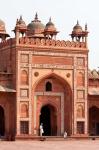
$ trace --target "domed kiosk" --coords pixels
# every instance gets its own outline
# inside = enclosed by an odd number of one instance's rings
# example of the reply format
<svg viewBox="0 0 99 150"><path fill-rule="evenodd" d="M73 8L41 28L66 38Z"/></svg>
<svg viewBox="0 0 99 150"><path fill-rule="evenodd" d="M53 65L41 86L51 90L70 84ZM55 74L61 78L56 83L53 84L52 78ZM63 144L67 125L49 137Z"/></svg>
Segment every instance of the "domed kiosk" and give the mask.
<svg viewBox="0 0 99 150"><path fill-rule="evenodd" d="M73 28L73 30L71 34L70 34L72 38L73 42L75 40L76 41L80 41L82 38L82 42L87 40L86 39L86 38L88 34L87 27L87 23L85 26L85 30L83 30L81 26L80 27L79 23L77 19L77 23Z"/></svg>
<svg viewBox="0 0 99 150"><path fill-rule="evenodd" d="M10 36L9 35L9 34L6 33L5 24L0 18L0 38L3 40L7 39L5 38Z"/></svg>
<svg viewBox="0 0 99 150"><path fill-rule="evenodd" d="M19 19L17 19L15 29L13 30L14 32L19 31L19 33L23 34L21 35L23 36L25 32L26 34L27 28L26 24L22 17L21 15Z"/></svg>
<svg viewBox="0 0 99 150"><path fill-rule="evenodd" d="M51 20L51 16L49 20L49 21L46 25L44 31L44 36L52 39L54 35L55 36L56 36L58 32L59 31L57 31L55 26Z"/></svg>
<svg viewBox="0 0 99 150"><path fill-rule="evenodd" d="M73 28L72 34L73 33L81 33L83 31L81 25L80 27L79 23L77 19L77 23Z"/></svg>
<svg viewBox="0 0 99 150"><path fill-rule="evenodd" d="M44 31L45 26L44 25L38 18L38 16L36 12L35 17L33 21L30 21L32 22L28 24L27 29L27 36L32 37L44 37L43 33Z"/></svg>

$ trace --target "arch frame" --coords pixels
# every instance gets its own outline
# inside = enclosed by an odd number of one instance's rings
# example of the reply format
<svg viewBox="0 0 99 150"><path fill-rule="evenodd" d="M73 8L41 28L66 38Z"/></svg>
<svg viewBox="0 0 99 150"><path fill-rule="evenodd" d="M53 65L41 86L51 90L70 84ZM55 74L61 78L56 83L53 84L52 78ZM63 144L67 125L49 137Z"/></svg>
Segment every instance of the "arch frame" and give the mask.
<svg viewBox="0 0 99 150"><path fill-rule="evenodd" d="M95 105L94 105L90 107L89 110L89 135L94 136L99 136L99 118L97 114L99 113L99 105L98 107ZM98 133L97 130L97 126L98 128Z"/></svg>
<svg viewBox="0 0 99 150"><path fill-rule="evenodd" d="M34 93L37 86L42 80L47 79L49 81L47 78L54 77L60 81L62 84L63 82L63 86L64 84L68 90L68 91L72 93L72 88L70 84L69 84L67 80L66 80L61 76L53 72L49 73L39 77L37 80L38 81L34 81L36 82L32 85L32 90Z"/></svg>
<svg viewBox="0 0 99 150"><path fill-rule="evenodd" d="M39 109L39 113L38 111L37 104L38 106L37 102L38 104L38 98L36 97L41 96L49 96L50 93L50 96L57 96L61 97L61 102L60 100L61 106L61 111L60 113L61 115L60 120L61 118L60 125L60 129L58 131L57 135L63 135L65 130L67 129L63 129L68 127L63 123L67 122L65 120L64 110L65 112L64 107L64 96L65 98L64 92L68 93L68 95L70 95L69 99L71 99L71 113L69 116L70 117L69 122L69 127L68 129L70 133L71 133L73 125L73 116L72 118L73 113L72 112L73 112L73 108L72 93L73 92L71 87L69 83L61 76L60 76L53 72L52 72L48 74L45 74L45 75L41 77L41 76L35 80L35 81L32 86L32 99L33 97L32 101L33 107L32 111L33 115L33 125L32 123L33 130L32 130L35 136L36 135L37 135L38 130L39 126L39 120L38 120L40 112L40 108ZM63 89L66 91L62 92L58 92L58 94L56 91L56 93L52 91L51 92L47 91L49 92L46 91L42 92L36 92L36 88L42 81L46 79L46 80L50 80L51 78L52 77L53 77L59 81L59 83L61 83L63 87ZM53 105L53 106L57 105L56 104L55 105L53 101L53 104L51 101L51 103L47 101L46 105L47 104L49 104L49 103ZM56 106L57 108L58 111L59 109L58 107L60 106ZM43 104L44 105L45 105L44 101ZM42 103L41 105L40 107L42 107ZM59 111L56 112L59 113ZM37 112L36 110L37 108Z"/></svg>
<svg viewBox="0 0 99 150"><path fill-rule="evenodd" d="M63 135L64 131L64 94L62 93L53 93L51 94L50 92L50 97L51 96L55 95L55 94L60 97L61 97L61 135ZM43 92L38 93L40 92L35 92L35 97L34 108L35 106L34 113L34 128L38 127L37 126L37 123L39 128L39 124L37 122L37 118L36 113L37 103L36 105L37 101L37 96L44 96L42 95L48 96L49 94L48 92L43 93ZM58 107L55 102L49 101L50 102L47 101L45 102L43 102L40 106L38 113L38 119L39 117L41 108L44 106L49 104L50 105L51 105L56 108L57 112L57 116L60 112L60 111ZM57 135L60 135L59 131L60 133L59 129Z"/></svg>

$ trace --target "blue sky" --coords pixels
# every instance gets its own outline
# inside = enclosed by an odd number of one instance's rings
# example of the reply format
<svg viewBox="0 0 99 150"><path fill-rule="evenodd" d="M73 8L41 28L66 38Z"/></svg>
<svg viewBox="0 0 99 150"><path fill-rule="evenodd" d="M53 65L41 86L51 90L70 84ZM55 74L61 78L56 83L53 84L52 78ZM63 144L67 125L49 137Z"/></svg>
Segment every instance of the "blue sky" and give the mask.
<svg viewBox="0 0 99 150"><path fill-rule="evenodd" d="M99 1L97 0L2 0L0 3L0 19L2 19L6 24L6 29L8 33L12 36L13 36L13 34L11 30L13 30L16 22L16 19L19 18L20 15L22 15L24 20L25 20L26 24L30 23L34 18L35 13L38 12L39 19L45 24L48 22L50 15L51 17L53 22L56 26L59 32L58 39L70 40L70 36L69 35L71 32L74 25L76 24L77 20L79 20L80 25L84 28L85 23L89 24L88 25L89 35L88 39L89 49L89 68L92 69L97 69L99 66L99 40L98 42L99 36L99 16L98 18L99 10Z"/></svg>

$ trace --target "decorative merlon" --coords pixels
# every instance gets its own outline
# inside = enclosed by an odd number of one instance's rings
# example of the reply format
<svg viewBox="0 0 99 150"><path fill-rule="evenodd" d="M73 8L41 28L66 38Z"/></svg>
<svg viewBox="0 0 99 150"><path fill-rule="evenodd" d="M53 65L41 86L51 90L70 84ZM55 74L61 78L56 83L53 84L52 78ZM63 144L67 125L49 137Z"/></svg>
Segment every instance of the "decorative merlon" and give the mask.
<svg viewBox="0 0 99 150"><path fill-rule="evenodd" d="M63 48L67 47L71 48L69 47L74 48L86 48L86 43L85 42L81 42L67 41L61 40L63 41L57 40L46 39L34 38L23 37L19 39L19 45L23 44L21 45L25 44L23 45L28 45L39 46L37 47L41 46L45 47L43 46L56 47L65 47Z"/></svg>

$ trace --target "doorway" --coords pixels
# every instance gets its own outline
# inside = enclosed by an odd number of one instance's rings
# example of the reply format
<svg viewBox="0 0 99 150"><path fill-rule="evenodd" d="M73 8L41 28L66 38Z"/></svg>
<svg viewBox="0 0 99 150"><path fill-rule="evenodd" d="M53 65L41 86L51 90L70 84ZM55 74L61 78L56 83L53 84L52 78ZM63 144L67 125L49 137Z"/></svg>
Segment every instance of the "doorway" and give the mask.
<svg viewBox="0 0 99 150"><path fill-rule="evenodd" d="M95 106L94 106L90 108L89 111L89 131L90 135L95 135L99 136L99 114L98 116L99 112L99 108Z"/></svg>
<svg viewBox="0 0 99 150"><path fill-rule="evenodd" d="M4 110L0 105L0 136L4 136L5 132L5 119L4 114Z"/></svg>
<svg viewBox="0 0 99 150"><path fill-rule="evenodd" d="M57 135L57 121L56 112L54 107L50 105L45 105L47 106L43 106L41 110L40 117L40 125L42 122L44 131L43 135L46 136L53 136Z"/></svg>
<svg viewBox="0 0 99 150"><path fill-rule="evenodd" d="M96 125L96 135L98 135L99 137L99 122L97 122Z"/></svg>

